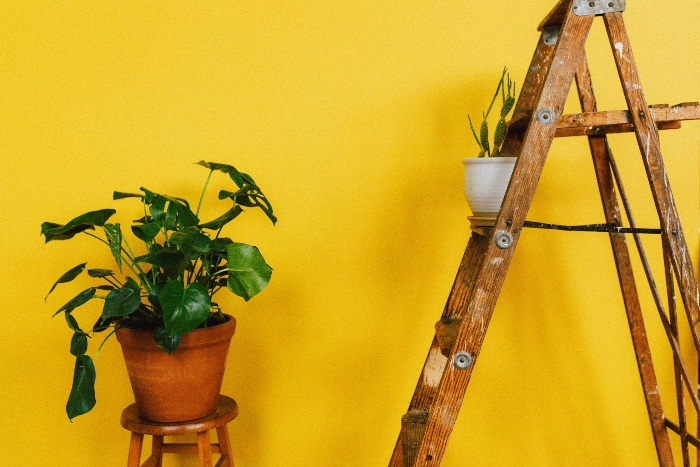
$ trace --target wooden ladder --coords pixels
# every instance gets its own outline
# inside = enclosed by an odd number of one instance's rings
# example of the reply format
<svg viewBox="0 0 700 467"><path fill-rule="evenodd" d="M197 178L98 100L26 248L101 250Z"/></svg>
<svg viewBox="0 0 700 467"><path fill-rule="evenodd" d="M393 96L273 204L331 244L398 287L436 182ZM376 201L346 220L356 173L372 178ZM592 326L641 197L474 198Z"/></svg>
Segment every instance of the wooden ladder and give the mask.
<svg viewBox="0 0 700 467"><path fill-rule="evenodd" d="M684 466L690 466L688 444L700 448L700 441L688 432L683 402L684 385L696 409L700 412L698 393L680 352L675 304L674 275L689 322L696 350L700 356L700 292L661 155L658 129L679 128L682 120L700 119L700 105L692 102L675 106L649 106L645 99L623 20L626 0L560 0L538 28L542 33L509 126L501 154L518 157L501 209L495 219L471 218L473 230L442 316L436 325L436 332L407 413L402 418L402 426L389 467L436 467L440 464L481 348L501 288L523 227L543 227L525 220L550 147L554 137L584 135L588 138L607 224L586 227L544 226L566 230L601 230L609 233L659 463L663 467L674 465L668 429L680 434ZM668 421L663 412L625 234L633 234L658 311L673 352L679 413L679 423ZM660 229L640 229L636 227L606 135L621 132L635 132L660 221ZM585 56L584 45L595 16L603 17L627 105L626 111L598 112ZM667 310L653 279L640 238L642 233L656 233L662 236L666 280ZM566 98L575 80L583 113L562 116ZM622 203L629 226L624 228L618 196Z"/></svg>

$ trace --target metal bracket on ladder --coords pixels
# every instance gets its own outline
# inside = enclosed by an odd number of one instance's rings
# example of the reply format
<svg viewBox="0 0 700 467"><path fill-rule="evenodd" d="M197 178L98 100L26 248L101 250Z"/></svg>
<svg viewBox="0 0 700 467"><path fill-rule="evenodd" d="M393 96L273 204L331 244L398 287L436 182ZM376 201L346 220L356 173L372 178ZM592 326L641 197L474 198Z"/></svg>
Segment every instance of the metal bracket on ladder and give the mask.
<svg viewBox="0 0 700 467"><path fill-rule="evenodd" d="M622 12L626 10L626 0L573 0L573 10L575 14L579 16L598 15L615 12Z"/></svg>
<svg viewBox="0 0 700 467"><path fill-rule="evenodd" d="M684 467L689 465L688 446L700 447L700 440L689 432L683 401L685 387L695 409L700 413L700 398L696 382L692 382L678 342L674 279L677 284L696 350L700 356L700 291L661 155L658 130L680 128L681 120L700 120L700 104L693 102L670 107L666 105L650 106L646 103L621 13L626 9L626 0L560 0L539 26L542 35L525 78L501 152L519 157L500 211L494 218L470 217L473 231L445 307L407 413L402 419L402 426L389 467L439 467L485 337L509 265L524 227L577 231L605 232L609 235L658 460L661 467L672 467L674 463L668 431L680 434ZM580 226L566 226L525 221L553 139L561 136L587 136L605 215L605 223ZM663 412L626 238L633 235L656 306L672 350L676 382L679 424L672 422ZM660 228L637 229L606 134L635 132L659 218ZM583 45L596 15L604 19L627 106L627 110L598 112ZM668 314L655 284L639 234L660 234L663 246L668 305ZM560 115L573 81L577 85L582 114ZM624 227L618 198L622 203L629 227Z"/></svg>

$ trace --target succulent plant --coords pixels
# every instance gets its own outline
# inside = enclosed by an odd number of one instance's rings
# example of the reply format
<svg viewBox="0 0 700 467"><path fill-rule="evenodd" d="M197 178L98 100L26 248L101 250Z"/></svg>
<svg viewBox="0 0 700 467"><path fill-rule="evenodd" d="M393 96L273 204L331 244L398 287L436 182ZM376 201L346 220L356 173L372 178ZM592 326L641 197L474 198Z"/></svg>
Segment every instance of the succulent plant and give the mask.
<svg viewBox="0 0 700 467"><path fill-rule="evenodd" d="M499 157L501 148L507 133L506 118L514 106L516 89L515 82L511 81L507 68L504 68L502 75L493 98L487 110L482 114L483 118L480 128L480 132L478 136L475 130L470 115L469 118L470 127L480 149L479 157ZM499 94L499 91L502 97L502 105L499 118L494 133L493 146L490 145L489 138L489 130L487 121L488 117Z"/></svg>

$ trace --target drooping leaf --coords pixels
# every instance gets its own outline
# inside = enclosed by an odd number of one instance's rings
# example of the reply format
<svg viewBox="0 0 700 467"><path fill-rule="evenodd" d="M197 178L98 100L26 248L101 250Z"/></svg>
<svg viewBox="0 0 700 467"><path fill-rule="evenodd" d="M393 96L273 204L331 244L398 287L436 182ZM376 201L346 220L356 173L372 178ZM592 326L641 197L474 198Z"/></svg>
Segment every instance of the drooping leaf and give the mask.
<svg viewBox="0 0 700 467"><path fill-rule="evenodd" d="M131 226L131 229L135 236L141 240L148 243L154 239L158 234L160 232L161 226L154 222L150 223L146 223L138 226Z"/></svg>
<svg viewBox="0 0 700 467"><path fill-rule="evenodd" d="M70 353L75 356L78 357L86 353L88 345L87 337L85 333L75 332L71 340Z"/></svg>
<svg viewBox="0 0 700 467"><path fill-rule="evenodd" d="M54 316L63 311L69 312L78 307L84 304L88 301L94 297L96 290L93 286L83 291L69 301L61 307L58 311L54 313Z"/></svg>
<svg viewBox="0 0 700 467"><path fill-rule="evenodd" d="M49 296L58 284L62 283L66 283L71 281L77 277L85 269L86 263L82 263L72 268L63 274L52 286L44 300Z"/></svg>
<svg viewBox="0 0 700 467"><path fill-rule="evenodd" d="M90 269L87 271L89 276L99 278L111 276L113 275L113 270L95 268L97 269Z"/></svg>
<svg viewBox="0 0 700 467"><path fill-rule="evenodd" d="M109 318L127 316L134 312L139 306L141 302L140 293L140 288L136 282L132 279L128 278L126 283L122 288L116 289L109 292L106 298L101 317L104 321Z"/></svg>
<svg viewBox="0 0 700 467"><path fill-rule="evenodd" d="M272 270L266 262L256 247L250 245L239 243L232 243L227 246L227 259L228 263L227 268L229 272L227 283L230 291L247 301L264 289L268 284L271 278Z"/></svg>
<svg viewBox="0 0 700 467"><path fill-rule="evenodd" d="M80 327L78 324L77 320L73 317L69 310L68 311L64 312L64 314L68 327L76 333L82 334L86 334Z"/></svg>
<svg viewBox="0 0 700 467"><path fill-rule="evenodd" d="M81 215L73 219L64 225L57 224L46 222L42 224L41 232L45 237L45 243L54 240L63 240L71 238L78 233L88 229L94 229L95 226L103 226L107 221L116 211L113 209L101 209L103 210L91 211Z"/></svg>
<svg viewBox="0 0 700 467"><path fill-rule="evenodd" d="M163 316L165 327L169 336L185 334L198 326L207 318L211 306L211 302L206 289L200 283L195 283L189 284L186 289L180 280L171 280L165 285L158 298L163 310Z"/></svg>
<svg viewBox="0 0 700 467"><path fill-rule="evenodd" d="M183 252L177 250L165 249L162 249L153 251L145 255L134 258L134 262L144 262L158 267L167 268L172 267L176 265L185 258Z"/></svg>
<svg viewBox="0 0 700 467"><path fill-rule="evenodd" d="M128 193L116 191L114 191L113 194L113 200L117 200L127 198L137 198L144 199L144 195L143 194L133 193Z"/></svg>
<svg viewBox="0 0 700 467"><path fill-rule="evenodd" d="M121 273L122 270L122 259L121 252L122 234L119 223L114 224L106 224L103 226L112 254L114 257Z"/></svg>
<svg viewBox="0 0 700 467"><path fill-rule="evenodd" d="M247 174L240 172L234 167L230 165L217 163L213 162L207 162L203 160L195 163L201 166L214 170L229 174L230 177L239 188L241 188L245 182L254 186L255 184L254 180Z"/></svg>
<svg viewBox="0 0 700 467"><path fill-rule="evenodd" d="M235 206L217 218L204 224L200 224L200 228L206 229L217 230L221 229L222 227L230 222L243 212L242 208L236 204Z"/></svg>
<svg viewBox="0 0 700 467"><path fill-rule="evenodd" d="M162 325L155 330L155 341L159 347L165 351L169 355L178 347L181 341L181 335L170 336L166 330Z"/></svg>
<svg viewBox="0 0 700 467"><path fill-rule="evenodd" d="M91 410L96 403L94 386L96 378L96 373L92 359L88 356L83 354L76 358L72 388L66 406L66 412L70 420Z"/></svg>
<svg viewBox="0 0 700 467"><path fill-rule="evenodd" d="M206 235L195 230L184 230L175 232L170 237L170 242L179 247L180 249L188 259L193 260L197 259L209 250L211 243L211 239Z"/></svg>

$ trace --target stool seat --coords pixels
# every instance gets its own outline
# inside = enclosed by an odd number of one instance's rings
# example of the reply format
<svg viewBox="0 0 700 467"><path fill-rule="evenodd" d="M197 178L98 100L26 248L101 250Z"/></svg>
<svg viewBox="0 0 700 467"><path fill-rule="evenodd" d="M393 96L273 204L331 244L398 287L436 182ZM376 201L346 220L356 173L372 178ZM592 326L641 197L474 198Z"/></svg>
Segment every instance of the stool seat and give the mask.
<svg viewBox="0 0 700 467"><path fill-rule="evenodd" d="M129 405L123 412L121 418L121 425L131 433L131 438L128 467L161 467L163 453L198 453L200 458L200 466L205 467L212 467L212 453L220 453L221 457L215 466L222 466L233 467L227 423L233 420L238 414L238 406L234 399L224 395L220 395L217 409L212 414L199 419L181 422L156 422L144 419L139 416L136 404ZM163 443L164 436L184 435L190 433L197 433L197 444L179 443ZM140 461L144 434L153 436L152 453L143 465ZM209 433L213 429L217 429L218 444L210 444Z"/></svg>

